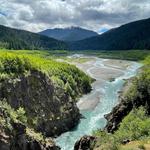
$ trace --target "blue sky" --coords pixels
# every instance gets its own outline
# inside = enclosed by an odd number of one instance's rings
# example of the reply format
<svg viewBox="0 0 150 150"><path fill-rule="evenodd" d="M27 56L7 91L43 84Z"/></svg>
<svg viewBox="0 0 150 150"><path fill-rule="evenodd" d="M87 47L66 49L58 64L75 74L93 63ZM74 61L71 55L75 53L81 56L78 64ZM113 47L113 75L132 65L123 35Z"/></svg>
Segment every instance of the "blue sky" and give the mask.
<svg viewBox="0 0 150 150"><path fill-rule="evenodd" d="M101 28L98 32L101 34L109 30L108 28Z"/></svg>
<svg viewBox="0 0 150 150"><path fill-rule="evenodd" d="M0 11L0 15L5 16L7 16L5 13L1 12Z"/></svg>
<svg viewBox="0 0 150 150"><path fill-rule="evenodd" d="M71 0L0 0L0 24L1 24L16 28L28 30L34 32L38 32L45 29L50 28L75 26L79 26L88 29L93 30L100 33L112 28L114 28L126 23L133 21L142 19L150 17L150 0L77 0L79 1Z"/></svg>

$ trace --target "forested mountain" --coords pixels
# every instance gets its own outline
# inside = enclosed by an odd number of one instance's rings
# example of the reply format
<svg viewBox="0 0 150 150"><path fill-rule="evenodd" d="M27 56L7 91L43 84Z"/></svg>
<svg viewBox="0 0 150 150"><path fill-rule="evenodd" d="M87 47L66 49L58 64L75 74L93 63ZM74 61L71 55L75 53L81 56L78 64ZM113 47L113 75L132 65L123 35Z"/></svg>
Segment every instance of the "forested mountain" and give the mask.
<svg viewBox="0 0 150 150"><path fill-rule="evenodd" d="M52 49L67 49L67 47L65 43L61 41L41 35L34 33L29 32L27 31L14 29L0 25L0 47L11 49L43 49L47 50Z"/></svg>
<svg viewBox="0 0 150 150"><path fill-rule="evenodd" d="M117 28L112 29L100 35L92 31L87 30L80 28L75 27L63 29L56 29L52 30L52 29L44 31L39 34L38 34L22 30L13 29L11 28L0 25L0 47L11 49L43 49L47 50L54 49L68 49L68 48L72 50L120 50L141 49L150 49L150 19L144 19L146 20L142 20L123 25ZM66 41L66 42L61 41L48 37L50 35L58 39ZM87 38L83 40L79 40L81 39L89 36L93 36L94 37ZM40 34L44 34L47 35L48 36L40 35Z"/></svg>
<svg viewBox="0 0 150 150"><path fill-rule="evenodd" d="M78 27L71 27L69 28L64 28L64 29L62 28L48 29L41 32L39 34L45 35L59 40L66 41L75 41L82 40L86 38L93 37L91 36L95 36L99 35L97 33L90 30L88 30Z"/></svg>
<svg viewBox="0 0 150 150"><path fill-rule="evenodd" d="M142 20L133 22L128 24L123 25L117 28L115 28L102 34L98 36L93 37L79 41L75 42L71 42L70 45L71 49L78 50L121 50L140 49L150 49L150 18L148 19Z"/></svg>

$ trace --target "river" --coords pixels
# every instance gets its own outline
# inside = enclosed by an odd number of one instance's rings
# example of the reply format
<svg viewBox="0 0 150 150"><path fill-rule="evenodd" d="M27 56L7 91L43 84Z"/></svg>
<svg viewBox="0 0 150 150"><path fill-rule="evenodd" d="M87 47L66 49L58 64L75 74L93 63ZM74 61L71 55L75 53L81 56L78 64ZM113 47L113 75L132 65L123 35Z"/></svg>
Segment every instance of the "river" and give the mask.
<svg viewBox="0 0 150 150"><path fill-rule="evenodd" d="M118 93L122 88L125 81L124 79L128 79L136 75L137 71L141 66L142 65L136 62L119 60L103 59L97 57L93 57L81 55L73 55L75 56L70 56L69 58L73 57L87 58L90 60L84 63L74 63L75 65L90 76L96 79L96 81L92 84L92 88L93 88L92 92L80 98L79 102L77 104L79 108L81 113L84 117L80 122L76 128L72 131L67 132L63 134L56 139L56 144L61 147L62 150L73 150L73 147L76 141L80 139L83 135L91 135L93 131L104 128L106 124L106 119L105 121L104 115L110 112L114 106L118 103Z"/></svg>

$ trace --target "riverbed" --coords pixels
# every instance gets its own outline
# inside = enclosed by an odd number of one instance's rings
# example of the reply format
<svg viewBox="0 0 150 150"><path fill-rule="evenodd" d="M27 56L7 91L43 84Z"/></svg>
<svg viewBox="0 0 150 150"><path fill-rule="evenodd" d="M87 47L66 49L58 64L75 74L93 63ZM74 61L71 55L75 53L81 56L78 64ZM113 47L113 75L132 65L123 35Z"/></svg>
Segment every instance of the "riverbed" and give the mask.
<svg viewBox="0 0 150 150"><path fill-rule="evenodd" d="M96 57L80 55L72 55L74 56L69 56L70 59L81 58L85 58L89 61L81 62L83 63L77 62L70 62L73 64L77 66L77 67L96 80L92 85L92 89L94 89L88 94L81 97L77 104L78 108L79 108L81 113L84 117L81 120L77 127L72 131L67 132L63 134L56 139L56 144L61 147L62 150L73 150L73 147L76 141L80 139L83 135L91 135L95 130L104 128L106 124L106 120L104 117L104 115L110 112L115 105L117 105L118 101L118 92L122 89L124 82L125 84L125 79L128 79L136 75L137 71L141 66L139 63L130 61L118 60L104 59Z"/></svg>

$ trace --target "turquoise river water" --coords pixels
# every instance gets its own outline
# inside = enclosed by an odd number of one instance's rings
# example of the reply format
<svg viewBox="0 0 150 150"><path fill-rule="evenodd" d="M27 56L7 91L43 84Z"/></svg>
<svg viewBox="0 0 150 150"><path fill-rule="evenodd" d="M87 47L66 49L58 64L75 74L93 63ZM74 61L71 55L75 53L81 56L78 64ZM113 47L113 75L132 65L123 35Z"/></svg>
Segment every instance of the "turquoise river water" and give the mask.
<svg viewBox="0 0 150 150"><path fill-rule="evenodd" d="M128 66L129 67L120 68L114 64L109 63L109 65L105 63L109 59L103 59L94 57L95 61L85 63L85 66L89 66L86 69L83 64L81 68L79 64L77 66L88 74L92 77L95 78L97 83L93 83L93 90L90 94L86 95L86 98L81 98L80 102L81 101L86 104L87 97L90 97L90 101L92 101L92 93L94 99L94 93L98 93L95 95L99 98L99 102L98 104L97 102L95 107L91 109L80 109L81 114L86 118L81 119L81 120L77 127L72 131L67 132L63 134L56 139L56 144L61 147L62 150L73 150L73 147L76 141L80 139L83 135L91 135L94 130L101 129L106 125L106 121L104 117L104 115L109 113L112 109L118 102L118 93L122 88L125 81L124 80L132 77L136 75L138 68L142 65L136 62L130 62ZM105 72L107 77L107 74L111 74L110 70L112 73L117 72L121 72L121 74L117 76L113 82L111 82L103 78L101 75L101 72ZM100 75L96 74L99 70L100 74ZM83 70L82 67L83 67L85 68ZM88 100L87 103L89 102Z"/></svg>

